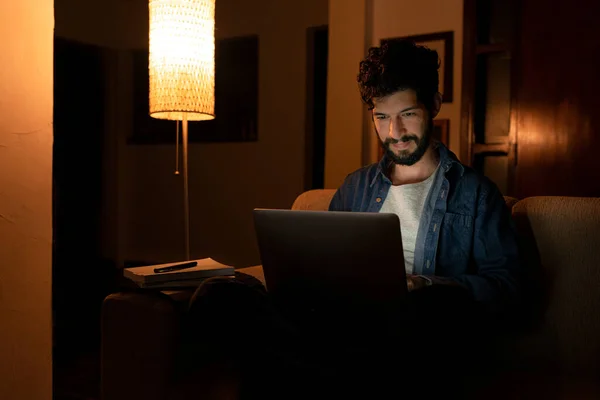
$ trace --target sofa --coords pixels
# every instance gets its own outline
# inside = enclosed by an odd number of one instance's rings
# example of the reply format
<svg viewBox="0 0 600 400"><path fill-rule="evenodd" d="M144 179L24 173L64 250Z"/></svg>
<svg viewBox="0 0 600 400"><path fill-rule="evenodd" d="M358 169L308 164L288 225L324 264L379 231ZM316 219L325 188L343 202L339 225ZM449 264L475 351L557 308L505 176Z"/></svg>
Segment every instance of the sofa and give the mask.
<svg viewBox="0 0 600 400"><path fill-rule="evenodd" d="M600 198L548 197L505 198L507 206L511 208L519 236L530 285L528 306L522 316L523 324L504 341L498 343L500 356L494 375L480 387L475 397L489 399L501 398L600 399ZM103 303L101 341L101 393L104 400L135 399L155 400L185 398L185 390L195 393L194 398L235 399L235 380L227 381L227 373L207 365L204 388L185 389L185 383L178 382L177 355L180 346L181 324L191 292L187 290L154 291L126 290L108 296ZM313 190L298 195L291 208L297 210L326 210L335 190ZM238 269L264 282L261 266ZM216 382L221 382L221 387L232 387L224 392L214 389Z"/></svg>

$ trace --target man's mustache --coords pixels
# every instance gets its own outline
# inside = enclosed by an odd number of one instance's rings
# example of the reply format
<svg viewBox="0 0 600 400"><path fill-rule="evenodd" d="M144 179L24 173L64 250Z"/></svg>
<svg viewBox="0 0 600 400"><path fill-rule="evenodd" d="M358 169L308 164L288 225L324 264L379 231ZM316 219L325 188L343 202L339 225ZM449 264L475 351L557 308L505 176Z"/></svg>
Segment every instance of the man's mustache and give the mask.
<svg viewBox="0 0 600 400"><path fill-rule="evenodd" d="M419 141L419 138L415 135L404 135L406 136L402 136L400 139L390 138L386 138L384 143L387 145L391 144L395 144L400 142L404 142L415 141L418 145Z"/></svg>

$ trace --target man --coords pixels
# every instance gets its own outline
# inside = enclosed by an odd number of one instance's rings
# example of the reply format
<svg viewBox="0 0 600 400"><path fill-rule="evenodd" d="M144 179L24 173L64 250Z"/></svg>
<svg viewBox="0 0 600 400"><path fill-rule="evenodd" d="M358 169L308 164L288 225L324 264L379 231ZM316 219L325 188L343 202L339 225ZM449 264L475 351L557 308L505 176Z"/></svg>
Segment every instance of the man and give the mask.
<svg viewBox="0 0 600 400"><path fill-rule="evenodd" d="M361 97L371 111L376 132L385 151L385 155L379 163L362 168L348 176L331 201L329 210L396 213L399 217L409 290L414 291L432 285L452 285L466 289L471 298L478 304L497 311L516 300L519 275L518 251L510 213L499 190L492 182L458 161L455 155L442 144L432 139L433 118L440 112L442 97L438 90L438 56L436 52L407 41L388 41L380 47L371 48L366 58L360 64L358 79Z"/></svg>
<svg viewBox="0 0 600 400"><path fill-rule="evenodd" d="M411 343L399 357L403 358L404 374L419 385L440 384L440 394L448 395L447 388L453 386L461 393L460 382L464 383L466 375L484 371L484 364L491 365L493 343L518 300L520 269L517 241L510 213L500 192L490 180L463 164L442 144L432 138L433 122L442 105L438 76L439 60L436 52L408 41L388 41L380 47L372 47L360 65L358 80L361 98L371 112L376 132L385 151L380 162L360 169L348 175L330 203L329 211L380 212L397 214L399 218L409 293L409 307L406 315L399 316L404 328L401 340ZM468 367L457 368L457 360L461 360Z"/></svg>
<svg viewBox="0 0 600 400"><path fill-rule="evenodd" d="M441 96L438 92L438 53L408 42L391 42L380 47L371 48L367 58L361 62L358 78L361 96L372 111L375 127L386 153L379 163L361 169L348 176L331 201L330 210L343 211L391 212L399 215L410 297L406 313L396 316L401 329L382 333L364 318L356 316L355 328L339 333L338 341L325 343L317 329L316 336L289 322L286 316L280 314L261 287L247 280L209 280L200 287L190 303L188 341L205 350L204 343L231 342L238 331L250 345L234 352L244 366L245 381L260 386L249 391L265 397L264 387L278 386L271 394L279 398L318 396L326 382L335 395L341 398L356 396L362 388L373 398L374 391L433 396L429 383L438 382L441 395L447 396L459 375L466 370L456 367L466 361L465 346L479 353L487 339L481 315L503 310L517 298L518 264L517 247L509 212L499 191L490 181L460 163L446 147L431 139L432 121L441 108ZM190 361L207 358L206 352L189 350ZM236 318L231 317L230 310L235 310ZM217 352L227 351L222 345Z"/></svg>

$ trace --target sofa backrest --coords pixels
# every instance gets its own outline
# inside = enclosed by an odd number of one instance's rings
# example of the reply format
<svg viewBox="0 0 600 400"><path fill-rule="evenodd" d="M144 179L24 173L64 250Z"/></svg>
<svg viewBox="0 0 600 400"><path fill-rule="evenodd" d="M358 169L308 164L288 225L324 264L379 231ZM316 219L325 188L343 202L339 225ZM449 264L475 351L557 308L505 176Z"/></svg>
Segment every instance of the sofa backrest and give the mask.
<svg viewBox="0 0 600 400"><path fill-rule="evenodd" d="M581 373L581 371L600 372L600 198L546 197L534 197L521 200L505 196L507 207L512 208L513 216L523 244L524 265L540 291L531 294L532 298L537 297L541 298L538 309L539 321L528 334L523 336L518 343L516 363L521 363L523 368L540 367ZM327 210L335 189L305 191L298 197L292 206L293 210Z"/></svg>
<svg viewBox="0 0 600 400"><path fill-rule="evenodd" d="M330 203L336 191L335 189L316 189L314 190L307 191L299 195L294 202L292 206L292 210L326 211L327 211Z"/></svg>
<svg viewBox="0 0 600 400"><path fill-rule="evenodd" d="M304 192L297 197L292 206L292 210L326 211L328 209L330 202L336 191L335 189L315 189ZM512 208L515 203L519 200L515 198L506 196L504 198L508 207Z"/></svg>
<svg viewBox="0 0 600 400"><path fill-rule="evenodd" d="M522 240L524 251L525 267L533 270L533 281L540 284L544 301L540 310L541 322L532 333L519 342L519 351L522 365L535 365L579 374L600 372L600 198L557 197L532 197L521 200L513 207L513 216Z"/></svg>

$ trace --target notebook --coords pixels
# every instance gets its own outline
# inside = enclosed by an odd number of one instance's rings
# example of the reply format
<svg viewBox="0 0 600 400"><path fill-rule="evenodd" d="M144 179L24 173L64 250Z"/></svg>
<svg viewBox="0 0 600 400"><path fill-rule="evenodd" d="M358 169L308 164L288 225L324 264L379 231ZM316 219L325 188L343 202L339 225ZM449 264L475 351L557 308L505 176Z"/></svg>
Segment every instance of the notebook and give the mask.
<svg viewBox="0 0 600 400"><path fill-rule="evenodd" d="M147 287L151 286L160 287L169 287L196 286L203 280L209 277L220 276L231 276L235 274L234 267L223 264L210 258L191 260L198 263L196 266L180 270L159 273L155 273L155 269L162 268L184 263L189 261L184 261L137 267L125 268L123 273L125 278L130 279L141 287Z"/></svg>

